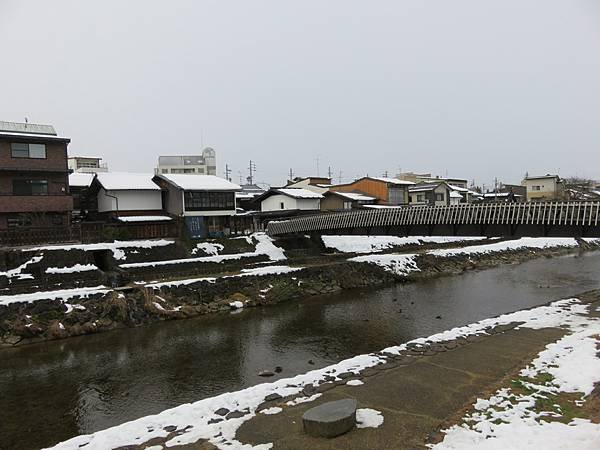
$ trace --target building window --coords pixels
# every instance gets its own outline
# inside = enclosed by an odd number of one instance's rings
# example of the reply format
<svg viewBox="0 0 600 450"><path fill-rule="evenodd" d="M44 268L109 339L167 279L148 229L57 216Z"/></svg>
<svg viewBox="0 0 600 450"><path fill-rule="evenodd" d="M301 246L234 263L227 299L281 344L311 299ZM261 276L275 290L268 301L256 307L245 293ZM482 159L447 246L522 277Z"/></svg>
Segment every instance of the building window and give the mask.
<svg viewBox="0 0 600 450"><path fill-rule="evenodd" d="M435 196L435 200L438 201L444 201L444 193L436 193Z"/></svg>
<svg viewBox="0 0 600 450"><path fill-rule="evenodd" d="M425 200L425 194L418 194L417 197L417 202L424 202Z"/></svg>
<svg viewBox="0 0 600 450"><path fill-rule="evenodd" d="M32 220L30 216L26 215L19 215L15 216L9 217L7 219L7 228L30 227L32 224Z"/></svg>
<svg viewBox="0 0 600 450"><path fill-rule="evenodd" d="M188 211L198 211L221 210L231 210L235 209L235 194L232 192L211 192L189 191L184 192L185 208Z"/></svg>
<svg viewBox="0 0 600 450"><path fill-rule="evenodd" d="M13 179L13 194L16 195L28 196L35 195L48 195L48 180L33 180Z"/></svg>
<svg viewBox="0 0 600 450"><path fill-rule="evenodd" d="M390 187L388 190L388 204L391 205L399 205L403 203L404 203L404 190L400 188L394 187Z"/></svg>
<svg viewBox="0 0 600 450"><path fill-rule="evenodd" d="M46 159L46 148L45 144L19 143L11 143L11 153L13 158L23 158L42 159Z"/></svg>
<svg viewBox="0 0 600 450"><path fill-rule="evenodd" d="M161 171L164 175L165 174L169 173L168 169L161 169Z"/></svg>
<svg viewBox="0 0 600 450"><path fill-rule="evenodd" d="M280 202L280 209L283 209L281 210L285 209L285 207L284 202Z"/></svg>
<svg viewBox="0 0 600 450"><path fill-rule="evenodd" d="M343 209L348 210L348 209L352 209L352 202L350 201L344 201L343 205Z"/></svg>
<svg viewBox="0 0 600 450"><path fill-rule="evenodd" d="M541 186L537 185L531 187L532 191L539 191L541 190Z"/></svg>
<svg viewBox="0 0 600 450"><path fill-rule="evenodd" d="M56 226L60 226L64 225L64 217L61 215L55 214L51 216L51 220L52 224Z"/></svg>

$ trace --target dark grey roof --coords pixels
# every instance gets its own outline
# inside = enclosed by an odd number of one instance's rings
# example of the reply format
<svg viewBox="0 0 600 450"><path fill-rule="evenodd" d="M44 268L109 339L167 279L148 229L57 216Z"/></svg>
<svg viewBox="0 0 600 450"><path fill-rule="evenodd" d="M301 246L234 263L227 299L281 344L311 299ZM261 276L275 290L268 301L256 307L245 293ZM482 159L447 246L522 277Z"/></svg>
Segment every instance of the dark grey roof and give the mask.
<svg viewBox="0 0 600 450"><path fill-rule="evenodd" d="M56 136L57 134L55 130L51 125L47 125L27 123L18 123L12 122L0 121L0 132L20 133L27 134L38 134L51 135Z"/></svg>

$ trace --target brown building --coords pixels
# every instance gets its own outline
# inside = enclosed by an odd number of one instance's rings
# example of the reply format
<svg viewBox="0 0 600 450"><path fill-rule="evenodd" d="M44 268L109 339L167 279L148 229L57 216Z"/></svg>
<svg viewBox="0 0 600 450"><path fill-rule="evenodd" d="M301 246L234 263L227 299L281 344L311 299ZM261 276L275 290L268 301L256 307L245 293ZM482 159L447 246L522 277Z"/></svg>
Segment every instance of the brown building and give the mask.
<svg viewBox="0 0 600 450"><path fill-rule="evenodd" d="M52 226L65 226L69 224L73 201L69 191L67 160L67 146L71 139L57 136L53 126L22 123L0 122L0 229L4 229L25 226L41 227Z"/></svg>
<svg viewBox="0 0 600 450"><path fill-rule="evenodd" d="M408 192L408 187L414 185L413 182L401 180L394 178L370 177L363 177L351 183L331 186L328 190L339 192L348 192L361 193L377 199L377 203L383 205L395 206L400 205L405 205L409 203Z"/></svg>

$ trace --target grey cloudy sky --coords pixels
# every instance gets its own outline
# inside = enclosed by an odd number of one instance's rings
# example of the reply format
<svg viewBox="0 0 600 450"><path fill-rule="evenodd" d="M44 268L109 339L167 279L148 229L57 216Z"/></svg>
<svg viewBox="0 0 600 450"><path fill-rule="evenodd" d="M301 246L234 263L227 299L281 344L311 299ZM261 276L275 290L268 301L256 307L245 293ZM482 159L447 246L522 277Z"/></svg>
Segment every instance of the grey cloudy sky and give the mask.
<svg viewBox="0 0 600 450"><path fill-rule="evenodd" d="M518 182L526 171L534 174L551 172L600 178L600 2L596 0L475 0L353 1L349 0L159 1L0 0L0 36L2 59L0 74L0 120L22 121L26 115L31 122L54 124L60 134L72 137L70 153L103 156L113 170L151 171L159 154L195 153L201 150L201 140L216 149L221 175L226 161L234 169L234 182L251 157L258 166L257 180L278 185L284 182L290 166L298 176L315 174L318 157L322 176L329 165L347 181L359 175L413 170L473 179L488 184L495 176L506 182Z"/></svg>

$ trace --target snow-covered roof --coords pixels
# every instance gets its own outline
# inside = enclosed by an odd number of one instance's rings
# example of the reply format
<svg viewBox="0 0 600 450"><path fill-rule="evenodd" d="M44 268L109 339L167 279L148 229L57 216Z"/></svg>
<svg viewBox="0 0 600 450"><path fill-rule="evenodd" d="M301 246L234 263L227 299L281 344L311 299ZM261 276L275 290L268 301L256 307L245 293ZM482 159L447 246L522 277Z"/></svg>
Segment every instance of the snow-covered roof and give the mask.
<svg viewBox="0 0 600 450"><path fill-rule="evenodd" d="M94 173L81 173L76 172L69 174L69 186L80 187L89 187L94 177Z"/></svg>
<svg viewBox="0 0 600 450"><path fill-rule="evenodd" d="M10 132L0 131L0 136L7 137L16 137L37 138L46 140L57 141L63 141L70 142L70 138L65 137L46 134L26 133Z"/></svg>
<svg viewBox="0 0 600 450"><path fill-rule="evenodd" d="M96 178L103 188L107 190L160 190L160 187L152 181L153 174L137 173L113 172L105 172L103 173L97 173Z"/></svg>
<svg viewBox="0 0 600 450"><path fill-rule="evenodd" d="M349 192L329 191L329 193L341 196L353 201L369 201L376 200L376 198L364 194Z"/></svg>
<svg viewBox="0 0 600 450"><path fill-rule="evenodd" d="M238 185L228 181L229 180L212 175L184 174L161 174L157 176L162 178L181 189L189 191L240 191L242 188Z"/></svg>
<svg viewBox="0 0 600 450"><path fill-rule="evenodd" d="M56 132L53 126L44 124L22 123L14 122L0 121L0 132L4 132L24 134L28 134L51 135L56 136Z"/></svg>
<svg viewBox="0 0 600 450"><path fill-rule="evenodd" d="M461 199L463 198L461 194L460 193L455 191L451 191L449 194L450 198L457 198Z"/></svg>
<svg viewBox="0 0 600 450"><path fill-rule="evenodd" d="M414 185L415 183L410 181L402 180L396 178L376 177L370 177L373 179L381 181L392 184L403 185Z"/></svg>
<svg viewBox="0 0 600 450"><path fill-rule="evenodd" d="M394 206L390 205L361 205L365 208L376 209L393 209L400 208L403 206L401 205Z"/></svg>
<svg viewBox="0 0 600 450"><path fill-rule="evenodd" d="M491 193L480 194L478 195L482 196L486 198L501 197L506 197L512 194L510 193L504 192L501 192L497 193ZM514 197L522 197L522 195L513 193Z"/></svg>
<svg viewBox="0 0 600 450"><path fill-rule="evenodd" d="M173 219L168 216L121 216L116 219L122 222L141 222L162 221L170 221Z"/></svg>
<svg viewBox="0 0 600 450"><path fill-rule="evenodd" d="M421 183L410 187L408 189L409 192L421 192L433 190L437 188L440 184L441 183L437 183L429 184L431 183L424 184L426 183Z"/></svg>
<svg viewBox="0 0 600 450"><path fill-rule="evenodd" d="M323 195L306 189L298 188L279 188L274 191L294 198L307 199L319 199L323 197Z"/></svg>

